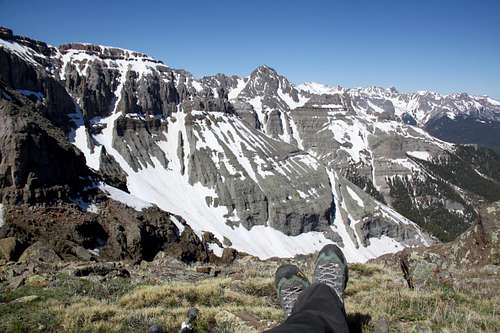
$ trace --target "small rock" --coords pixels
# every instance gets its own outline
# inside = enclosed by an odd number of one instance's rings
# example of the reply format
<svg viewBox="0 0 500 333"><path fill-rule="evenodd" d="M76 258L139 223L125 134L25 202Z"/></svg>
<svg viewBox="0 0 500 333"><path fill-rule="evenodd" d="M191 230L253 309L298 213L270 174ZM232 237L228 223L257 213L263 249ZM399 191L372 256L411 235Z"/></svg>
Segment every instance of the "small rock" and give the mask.
<svg viewBox="0 0 500 333"><path fill-rule="evenodd" d="M19 257L21 249L19 243L15 237L10 237L6 238L0 239L0 255L4 257L7 261L15 261Z"/></svg>
<svg viewBox="0 0 500 333"><path fill-rule="evenodd" d="M212 267L208 266L200 266L196 267L196 272L206 274L210 274L212 270Z"/></svg>
<svg viewBox="0 0 500 333"><path fill-rule="evenodd" d="M220 268L215 268L211 270L210 275L214 277L216 277L220 275L222 271Z"/></svg>
<svg viewBox="0 0 500 333"><path fill-rule="evenodd" d="M40 298L36 295L30 295L28 296L24 296L16 299L10 302L11 303L27 303L32 302Z"/></svg>
<svg viewBox="0 0 500 333"><path fill-rule="evenodd" d="M76 246L74 249L75 254L77 258L84 261L88 261L92 260L93 257L91 253L86 249L81 246Z"/></svg>
<svg viewBox="0 0 500 333"><path fill-rule="evenodd" d="M121 266L114 263L94 263L78 267L72 272L73 276L82 277L93 275L93 276L119 277L130 277L130 272Z"/></svg>
<svg viewBox="0 0 500 333"><path fill-rule="evenodd" d="M25 283L26 277L23 275L19 276L17 276L12 278L9 283L8 285L8 289L13 290L17 289Z"/></svg>
<svg viewBox="0 0 500 333"><path fill-rule="evenodd" d="M33 275L26 278L25 283L25 284L29 286L40 287L46 287L49 283L48 279L44 276L40 275Z"/></svg>
<svg viewBox="0 0 500 333"><path fill-rule="evenodd" d="M223 241L223 245L227 247L231 247L232 246L232 242L226 237L224 235Z"/></svg>
<svg viewBox="0 0 500 333"><path fill-rule="evenodd" d="M237 250L236 250L232 248L224 248L223 251L222 255L220 260L222 264L231 264L236 258L238 254Z"/></svg>
<svg viewBox="0 0 500 333"><path fill-rule="evenodd" d="M375 333L389 333L389 328L387 323L384 317L381 317L378 321L375 327L374 332Z"/></svg>

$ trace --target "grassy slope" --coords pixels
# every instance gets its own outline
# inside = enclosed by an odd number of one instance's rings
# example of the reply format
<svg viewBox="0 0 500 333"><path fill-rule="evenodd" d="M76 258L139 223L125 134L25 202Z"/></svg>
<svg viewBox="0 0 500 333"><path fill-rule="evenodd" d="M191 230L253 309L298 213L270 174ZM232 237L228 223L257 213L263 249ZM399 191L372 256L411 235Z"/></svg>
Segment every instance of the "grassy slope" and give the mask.
<svg viewBox="0 0 500 333"><path fill-rule="evenodd" d="M257 332L282 320L283 314L279 307L274 290L272 275L277 264L262 264L254 262L235 273L222 277L213 278L207 277L195 283L174 281L157 283L135 282L129 279L117 278L104 282L92 281L60 274L50 278L33 278L24 286L12 292L1 288L0 294L0 328L1 332L48 332L55 331L78 332L142 332L153 323L159 323L173 332L177 331L189 307L194 306L200 309L200 319L197 324L199 332ZM372 332L379 319L383 316L392 332L413 332L432 331L453 332L500 331L500 321L498 311L500 307L500 290L498 284L490 284L483 287L457 289L445 283L437 283L423 290L410 290L406 288L400 273L389 268L373 264L355 264L350 267L350 279L346 293L346 307L352 332ZM26 295L38 295L37 299L24 303L5 303Z"/></svg>

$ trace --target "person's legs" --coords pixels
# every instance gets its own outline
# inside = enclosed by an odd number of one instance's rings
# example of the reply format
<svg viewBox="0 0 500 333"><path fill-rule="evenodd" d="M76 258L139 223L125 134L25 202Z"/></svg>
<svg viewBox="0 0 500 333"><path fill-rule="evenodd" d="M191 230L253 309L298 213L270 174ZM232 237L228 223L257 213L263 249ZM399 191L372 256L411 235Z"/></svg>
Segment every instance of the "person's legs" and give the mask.
<svg viewBox="0 0 500 333"><path fill-rule="evenodd" d="M303 292L298 298L291 314L283 324L265 332L267 333L306 333L340 333L349 332L343 305L336 293L324 283L315 283Z"/></svg>
<svg viewBox="0 0 500 333"><path fill-rule="evenodd" d="M303 288L307 284L296 283L292 284L286 282L307 280L296 266L290 265L287 271L290 274L284 274L281 266L276 273L276 285L281 304L288 293L284 286L293 291L300 294L293 303L288 302L285 311L288 317L284 323L277 327L265 332L268 333L289 333L300 332L323 333L340 333L349 332L343 302L343 294L348 279L347 264L342 252L337 246L332 244L326 246L320 251L316 260L312 287ZM302 286L303 291L293 286ZM293 311L288 311L291 305ZM297 272L297 277L292 273Z"/></svg>

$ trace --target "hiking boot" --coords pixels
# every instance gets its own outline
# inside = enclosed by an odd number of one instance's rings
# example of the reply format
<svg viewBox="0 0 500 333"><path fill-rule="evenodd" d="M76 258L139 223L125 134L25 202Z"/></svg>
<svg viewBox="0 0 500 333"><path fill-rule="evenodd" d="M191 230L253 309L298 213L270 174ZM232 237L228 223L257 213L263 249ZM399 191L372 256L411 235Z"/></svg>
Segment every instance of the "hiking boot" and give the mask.
<svg viewBox="0 0 500 333"><path fill-rule="evenodd" d="M278 268L275 274L275 285L280 302L282 307L285 312L287 317L290 316L295 303L298 297L310 284L308 280L303 273L296 265L286 264Z"/></svg>
<svg viewBox="0 0 500 333"><path fill-rule="evenodd" d="M322 283L327 285L334 290L342 302L345 288L348 280L348 269L345 257L339 247L333 244L328 244L322 248L317 257L315 262L315 266L313 276L313 283Z"/></svg>

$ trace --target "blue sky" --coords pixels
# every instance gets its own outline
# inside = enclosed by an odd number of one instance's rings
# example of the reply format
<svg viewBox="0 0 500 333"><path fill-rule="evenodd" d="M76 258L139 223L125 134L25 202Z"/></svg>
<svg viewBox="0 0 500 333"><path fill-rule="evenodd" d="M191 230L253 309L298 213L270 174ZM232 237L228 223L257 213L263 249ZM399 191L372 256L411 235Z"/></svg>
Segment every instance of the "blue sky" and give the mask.
<svg viewBox="0 0 500 333"><path fill-rule="evenodd" d="M371 85L394 86L403 91L434 90L444 93L465 91L475 94L486 94L500 99L500 1L496 0L437 0L433 1L373 0L320 1L266 0L232 1L222 0L128 1L73 1L51 0L42 1L0 0L0 25L7 26L19 34L46 41L54 45L75 41L89 42L122 47L142 51L174 67L187 69L197 76L219 73L247 75L260 64L267 64L286 76L293 82L313 81L350 87Z"/></svg>

